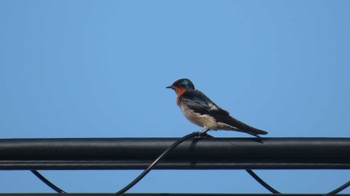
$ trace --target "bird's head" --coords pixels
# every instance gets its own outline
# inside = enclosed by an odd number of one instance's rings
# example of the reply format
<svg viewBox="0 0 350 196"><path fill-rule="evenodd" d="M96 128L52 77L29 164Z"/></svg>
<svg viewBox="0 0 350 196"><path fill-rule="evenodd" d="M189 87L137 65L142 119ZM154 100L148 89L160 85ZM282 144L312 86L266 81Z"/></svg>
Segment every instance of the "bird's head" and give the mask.
<svg viewBox="0 0 350 196"><path fill-rule="evenodd" d="M173 89L176 93L178 95L180 95L187 91L191 91L196 89L195 88L192 82L188 79L184 78L185 79L180 79L176 81L170 86L166 87L169 88Z"/></svg>

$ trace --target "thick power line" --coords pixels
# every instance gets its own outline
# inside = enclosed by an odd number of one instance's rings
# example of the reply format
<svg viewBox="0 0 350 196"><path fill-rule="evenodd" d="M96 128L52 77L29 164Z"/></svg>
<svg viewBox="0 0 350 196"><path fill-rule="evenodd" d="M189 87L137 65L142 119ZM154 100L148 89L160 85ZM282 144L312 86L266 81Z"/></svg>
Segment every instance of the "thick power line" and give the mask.
<svg viewBox="0 0 350 196"><path fill-rule="evenodd" d="M205 139L191 139L182 143L169 153L166 158L157 165L154 169L350 169L350 138L264 138L260 140L249 138L207 138ZM168 147L179 138L111 138L87 139L0 139L0 169L4 170L63 169L144 169Z"/></svg>

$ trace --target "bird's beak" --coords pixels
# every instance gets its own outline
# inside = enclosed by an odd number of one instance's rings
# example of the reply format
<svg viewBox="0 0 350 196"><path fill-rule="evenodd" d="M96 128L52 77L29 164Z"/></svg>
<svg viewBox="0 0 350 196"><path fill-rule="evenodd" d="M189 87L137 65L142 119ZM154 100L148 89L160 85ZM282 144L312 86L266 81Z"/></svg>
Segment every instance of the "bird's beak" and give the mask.
<svg viewBox="0 0 350 196"><path fill-rule="evenodd" d="M170 85L172 86L167 86L166 88L174 89L174 86Z"/></svg>

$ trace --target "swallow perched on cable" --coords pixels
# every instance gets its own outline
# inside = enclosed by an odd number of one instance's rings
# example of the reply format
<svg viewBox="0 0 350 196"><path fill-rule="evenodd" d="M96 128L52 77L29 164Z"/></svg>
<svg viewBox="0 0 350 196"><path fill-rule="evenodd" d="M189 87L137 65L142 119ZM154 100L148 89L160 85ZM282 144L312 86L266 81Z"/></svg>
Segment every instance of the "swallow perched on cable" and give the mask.
<svg viewBox="0 0 350 196"><path fill-rule="evenodd" d="M188 79L180 79L175 81L171 86L166 87L173 89L177 95L176 102L187 119L198 126L202 127L202 130L199 131L200 134L204 134L210 130L233 130L250 134L257 137L261 134L267 134L268 132L252 127L232 117L229 113L218 106L199 90L196 90L192 82Z"/></svg>

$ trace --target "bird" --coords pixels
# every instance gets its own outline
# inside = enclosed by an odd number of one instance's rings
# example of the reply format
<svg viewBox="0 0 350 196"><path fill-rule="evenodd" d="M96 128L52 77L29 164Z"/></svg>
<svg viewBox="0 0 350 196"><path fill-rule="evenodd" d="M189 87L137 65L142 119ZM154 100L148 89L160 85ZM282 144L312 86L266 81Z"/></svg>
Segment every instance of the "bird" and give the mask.
<svg viewBox="0 0 350 196"><path fill-rule="evenodd" d="M203 128L199 132L198 130L199 135L203 134L207 134L208 130L230 130L242 132L252 135L259 138L261 137L258 135L264 135L269 132L255 128L240 121L231 116L228 112L220 107L211 100L203 93L195 88L193 83L188 78L177 79L172 85L166 87L174 90L177 95L176 102L180 108L186 118L191 122Z"/></svg>

